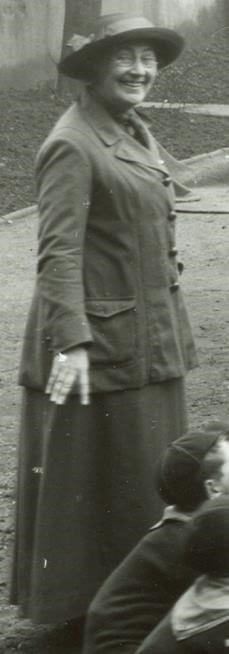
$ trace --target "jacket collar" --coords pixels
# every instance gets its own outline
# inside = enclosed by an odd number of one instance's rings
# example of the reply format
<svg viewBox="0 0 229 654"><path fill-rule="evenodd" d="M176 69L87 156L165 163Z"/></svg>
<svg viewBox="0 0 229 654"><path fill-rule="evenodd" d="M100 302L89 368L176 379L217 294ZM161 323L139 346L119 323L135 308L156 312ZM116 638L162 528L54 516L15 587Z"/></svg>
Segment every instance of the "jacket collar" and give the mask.
<svg viewBox="0 0 229 654"><path fill-rule="evenodd" d="M181 641L221 624L229 619L229 578L211 578L205 575L198 578L193 584L181 597L174 606L171 616L172 630L177 640Z"/></svg>
<svg viewBox="0 0 229 654"><path fill-rule="evenodd" d="M88 93L84 98L84 102L82 106L81 105L82 110L83 118L87 120L91 127L96 131L103 142L108 146L112 146L124 137L126 133L122 124L117 121L109 114L104 106L96 100L96 98Z"/></svg>
<svg viewBox="0 0 229 654"><path fill-rule="evenodd" d="M151 149L146 148L140 143L129 136L124 127L110 115L104 106L97 101L95 97L87 93L84 97L84 101L81 107L83 119L87 121L103 142L109 147L114 146L114 155L117 157L126 161L138 163L151 168L161 173L167 175L167 171L160 157L155 140L149 131ZM145 119L144 122L138 112L136 113L139 119L145 124ZM149 121L145 126L148 127Z"/></svg>
<svg viewBox="0 0 229 654"><path fill-rule="evenodd" d="M162 517L162 519L151 527L150 530L151 531L161 526L166 522L171 521L176 521L184 523L189 522L192 517L192 513L185 513L178 510L175 505L171 505L165 507Z"/></svg>

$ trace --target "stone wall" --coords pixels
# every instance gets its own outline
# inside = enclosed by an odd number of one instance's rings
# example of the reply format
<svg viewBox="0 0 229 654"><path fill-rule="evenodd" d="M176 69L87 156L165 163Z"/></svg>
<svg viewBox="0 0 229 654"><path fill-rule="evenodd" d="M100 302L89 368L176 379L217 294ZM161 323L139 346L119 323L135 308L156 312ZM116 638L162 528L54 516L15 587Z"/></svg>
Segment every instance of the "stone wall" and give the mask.
<svg viewBox="0 0 229 654"><path fill-rule="evenodd" d="M186 37L188 44L201 42L202 38L208 39L211 45L217 41L218 31L225 30L225 44L229 33L229 0L0 0L0 85L2 89L12 88L32 88L48 82L51 87L56 87L57 79L56 63L66 51L65 44L71 34L77 32L86 34L92 32L95 18L99 13L106 14L129 10L142 13L152 19L155 24L178 28Z"/></svg>
<svg viewBox="0 0 229 654"><path fill-rule="evenodd" d="M187 36L191 40L195 40L196 31L205 35L207 31L212 32L225 26L229 26L229 0L102 0L102 14L108 14L118 12L132 11L146 16L151 19L155 25L165 26L169 28L176 28Z"/></svg>
<svg viewBox="0 0 229 654"><path fill-rule="evenodd" d="M199 12L203 9L210 10L217 0L102 0L102 13L106 14L118 12L131 11L148 16L150 18L158 25L165 24L169 27L174 27L187 20L197 21Z"/></svg>
<svg viewBox="0 0 229 654"><path fill-rule="evenodd" d="M65 0L0 0L0 85L2 89L9 88L30 88L45 82L55 85L57 76L56 69L56 63L59 59L61 51L65 8Z"/></svg>

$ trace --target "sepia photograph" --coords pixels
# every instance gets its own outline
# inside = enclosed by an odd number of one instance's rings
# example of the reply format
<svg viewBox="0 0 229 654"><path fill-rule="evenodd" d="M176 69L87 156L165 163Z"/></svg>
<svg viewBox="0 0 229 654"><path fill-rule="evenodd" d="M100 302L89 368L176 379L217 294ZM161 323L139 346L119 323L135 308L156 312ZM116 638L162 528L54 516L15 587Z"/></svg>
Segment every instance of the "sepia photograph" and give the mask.
<svg viewBox="0 0 229 654"><path fill-rule="evenodd" d="M1 236L0 505L0 654L223 654L229 652L229 0L0 0L0 232Z"/></svg>

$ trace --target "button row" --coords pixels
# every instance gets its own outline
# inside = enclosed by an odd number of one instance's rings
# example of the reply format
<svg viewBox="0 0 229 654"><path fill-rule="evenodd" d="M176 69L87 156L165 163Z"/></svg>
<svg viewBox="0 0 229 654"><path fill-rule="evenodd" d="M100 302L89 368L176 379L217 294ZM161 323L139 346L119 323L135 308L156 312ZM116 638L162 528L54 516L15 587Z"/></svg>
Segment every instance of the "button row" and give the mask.
<svg viewBox="0 0 229 654"><path fill-rule="evenodd" d="M170 289L171 293L175 293L179 289L179 285L180 286L178 282L174 282L170 287ZM173 221L176 219L177 215L176 211L175 210L171 210L168 215L168 219L171 221ZM169 256L171 257L175 257L178 253L178 251L176 247L172 247L170 251L169 252ZM172 179L170 176L167 176L163 181L164 185L167 186L171 183Z"/></svg>
<svg viewBox="0 0 229 654"><path fill-rule="evenodd" d="M183 274L182 273L184 269L184 265L183 262L179 261L177 262L177 266L179 274ZM169 256L172 257L176 257L178 253L178 251L176 247L173 247L169 252Z"/></svg>

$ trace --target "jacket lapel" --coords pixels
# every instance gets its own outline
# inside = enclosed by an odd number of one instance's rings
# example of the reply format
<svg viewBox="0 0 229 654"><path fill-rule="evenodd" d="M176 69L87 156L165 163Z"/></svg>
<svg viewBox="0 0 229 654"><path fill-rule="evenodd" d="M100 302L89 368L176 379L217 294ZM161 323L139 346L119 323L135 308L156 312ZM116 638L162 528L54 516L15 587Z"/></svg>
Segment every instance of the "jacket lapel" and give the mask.
<svg viewBox="0 0 229 654"><path fill-rule="evenodd" d="M153 169L166 176L168 173L160 157L155 140L149 130L147 130L149 140L150 148L146 148L142 144L127 133L122 125L115 121L105 108L92 97L88 97L87 101L83 108L83 119L87 121L100 138L108 147L112 147L114 156L120 159ZM143 122L142 122L146 130L147 129Z"/></svg>
<svg viewBox="0 0 229 654"><path fill-rule="evenodd" d="M117 158L127 161L140 164L143 166L149 167L156 170L164 175L168 175L165 169L160 162L160 158L155 146L150 149L146 148L127 134L126 137L118 141L114 150L114 153ZM154 146L154 139L152 137L153 145Z"/></svg>

